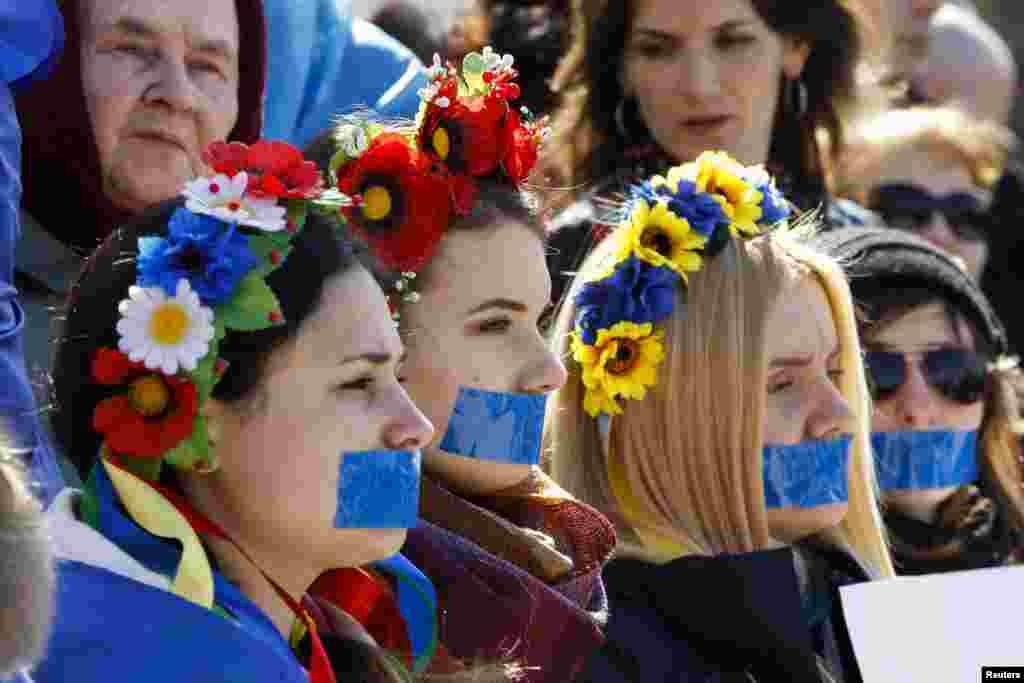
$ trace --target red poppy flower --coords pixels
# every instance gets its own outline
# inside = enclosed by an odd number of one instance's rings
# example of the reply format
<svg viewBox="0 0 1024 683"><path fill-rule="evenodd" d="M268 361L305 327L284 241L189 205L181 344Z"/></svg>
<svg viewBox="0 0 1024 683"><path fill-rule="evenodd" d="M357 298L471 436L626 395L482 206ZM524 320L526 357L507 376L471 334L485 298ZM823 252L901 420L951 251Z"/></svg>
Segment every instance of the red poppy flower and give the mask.
<svg viewBox="0 0 1024 683"><path fill-rule="evenodd" d="M418 134L418 146L433 162L442 164L453 173L462 173L472 176L486 176L495 172L505 154L506 138L504 131L509 110L507 102L503 100L484 96L451 98L449 106L443 108L434 104L430 105Z"/></svg>
<svg viewBox="0 0 1024 683"><path fill-rule="evenodd" d="M372 251L385 265L396 270L415 271L429 259L447 228L451 212L450 183L445 177L434 172L427 158L410 147L405 137L396 133L384 133L375 137L362 155L342 166L338 172L338 190L347 195L360 197L360 202L341 210L356 233L367 241Z"/></svg>
<svg viewBox="0 0 1024 683"><path fill-rule="evenodd" d="M202 156L205 163L213 169L215 173L227 175L231 177L244 170L248 151L247 145L239 142L226 143L221 141L217 141L210 144L203 152Z"/></svg>
<svg viewBox="0 0 1024 683"><path fill-rule="evenodd" d="M249 146L236 142L231 143L217 142L211 144L204 153L204 161L217 172L232 176L243 171L249 175L247 191L256 196L290 199L314 199L320 195L322 184L320 173L313 162L305 160L300 150L285 142L260 140Z"/></svg>
<svg viewBox="0 0 1024 683"><path fill-rule="evenodd" d="M475 181L471 177L459 174L448 176L453 209L458 215L463 216L468 215L473 209L477 199L478 193L478 187Z"/></svg>
<svg viewBox="0 0 1024 683"><path fill-rule="evenodd" d="M101 401L93 412L93 428L103 435L107 446L115 453L143 457L159 457L191 435L198 409L198 394L196 386L190 381L149 370L143 364L130 361L126 355L110 348L100 348L93 358L93 376L98 383L106 385L124 385L127 391Z"/></svg>
<svg viewBox="0 0 1024 683"><path fill-rule="evenodd" d="M526 126L522 125L519 113L511 110L505 130L506 136L506 153L502 163L506 173L513 182L518 183L525 181L530 174L538 159L538 142L535 131Z"/></svg>

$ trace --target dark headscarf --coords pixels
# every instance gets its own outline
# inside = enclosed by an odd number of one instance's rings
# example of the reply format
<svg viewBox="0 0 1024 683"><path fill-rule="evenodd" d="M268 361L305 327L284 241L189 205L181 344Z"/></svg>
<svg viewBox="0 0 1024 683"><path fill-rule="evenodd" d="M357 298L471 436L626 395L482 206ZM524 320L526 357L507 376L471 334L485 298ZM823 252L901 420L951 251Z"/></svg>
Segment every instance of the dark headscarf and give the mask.
<svg viewBox="0 0 1024 683"><path fill-rule="evenodd" d="M997 353L1005 353L1008 346L1004 327L979 287L948 255L924 240L901 230L854 227L846 227L822 233L811 239L809 244L841 262L848 277L853 297L860 305L870 308L872 303L885 301L889 293L909 288L927 289L968 319L986 347Z"/></svg>
<svg viewBox="0 0 1024 683"><path fill-rule="evenodd" d="M117 207L104 195L99 157L86 104L81 77L81 37L79 21L79 0L64 0L61 9L64 15L66 40L63 58L51 76L18 96L16 102L23 133L23 208L44 227L69 245L90 251L113 229L133 218L132 213ZM239 26L239 112L237 122L228 139L250 143L259 137L262 124L262 106L266 68L266 39L262 0L235 0Z"/></svg>

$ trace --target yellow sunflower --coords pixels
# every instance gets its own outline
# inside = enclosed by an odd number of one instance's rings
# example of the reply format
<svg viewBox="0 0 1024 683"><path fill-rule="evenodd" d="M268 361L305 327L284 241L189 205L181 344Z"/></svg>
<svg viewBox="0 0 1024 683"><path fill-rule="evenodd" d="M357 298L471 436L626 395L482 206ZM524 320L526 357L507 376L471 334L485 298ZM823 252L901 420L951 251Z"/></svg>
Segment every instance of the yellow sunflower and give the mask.
<svg viewBox="0 0 1024 683"><path fill-rule="evenodd" d="M651 207L646 200L638 199L635 203L625 227L616 237L621 243L616 257L621 260L632 254L656 267L666 266L686 277L686 273L699 271L703 263L701 255L695 251L705 245L707 238L692 230L689 222L673 213L663 201Z"/></svg>
<svg viewBox="0 0 1024 683"><path fill-rule="evenodd" d="M663 330L654 330L651 323L637 324L624 321L599 332L594 345L585 345L577 335L573 335L571 345L574 359L582 366L582 380L586 389L584 408L589 415L596 416L600 413L615 415L622 414L622 409L615 400L619 397L638 400L645 398L647 388L657 385L656 369L664 357Z"/></svg>
<svg viewBox="0 0 1024 683"><path fill-rule="evenodd" d="M698 191L710 193L720 202L726 215L730 218L730 231L735 238L760 234L760 229L757 224L763 214L760 205L763 198L763 194L744 178L745 168L724 152L704 152L695 161L670 170L667 179L668 186L677 186L680 179L686 179L695 183Z"/></svg>

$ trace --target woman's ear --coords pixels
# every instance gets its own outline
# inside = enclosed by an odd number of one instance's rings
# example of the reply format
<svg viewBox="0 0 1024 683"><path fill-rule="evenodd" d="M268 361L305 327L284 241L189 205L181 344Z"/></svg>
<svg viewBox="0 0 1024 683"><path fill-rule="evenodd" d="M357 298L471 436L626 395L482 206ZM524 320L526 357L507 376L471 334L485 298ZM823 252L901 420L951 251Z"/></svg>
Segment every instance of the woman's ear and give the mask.
<svg viewBox="0 0 1024 683"><path fill-rule="evenodd" d="M786 37L783 44L783 72L786 78L793 80L800 78L804 67L811 51L811 44L804 40Z"/></svg>

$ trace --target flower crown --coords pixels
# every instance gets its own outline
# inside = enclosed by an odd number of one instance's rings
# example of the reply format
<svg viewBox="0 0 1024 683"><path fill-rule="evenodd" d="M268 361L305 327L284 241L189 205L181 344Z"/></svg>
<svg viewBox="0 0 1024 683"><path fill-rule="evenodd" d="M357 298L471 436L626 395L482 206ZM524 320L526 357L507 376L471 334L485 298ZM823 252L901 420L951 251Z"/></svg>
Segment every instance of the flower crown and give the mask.
<svg viewBox="0 0 1024 683"><path fill-rule="evenodd" d="M342 207L342 215L385 266L401 274L396 287L403 301L415 302L419 297L412 289L415 274L433 255L453 216L468 215L473 211L478 193L477 179L497 176L516 188L527 179L537 160L540 145L547 134L546 120L536 120L525 107L518 110L511 105L520 93L512 55L499 56L489 46L480 53L469 53L463 60L461 73L436 55L429 71L430 84L419 92L422 102L414 127L408 129L365 121L348 121L335 133L339 149L329 165L339 191L353 200L350 206Z"/></svg>
<svg viewBox="0 0 1024 683"><path fill-rule="evenodd" d="M167 237L141 237L138 241L137 277L126 298L119 303L118 349L100 348L93 357L92 371L95 382L114 388L115 394L99 402L93 413L93 427L104 436L104 446L116 455L125 456L148 478L156 479L163 461L184 469L215 469L207 426L199 408L209 397L228 366L218 355L218 347L227 331L256 331L284 323L279 302L265 279L287 259L291 241L302 228L310 205L335 206L314 163L304 159L300 151L286 143L259 141L250 146L239 143L213 143L203 154L214 175L187 182L183 194L187 203L170 216Z"/></svg>
<svg viewBox="0 0 1024 683"><path fill-rule="evenodd" d="M644 399L648 387L656 386L656 370L664 356L664 331L654 327L674 311L676 284L687 285L688 275L702 269L704 260L717 254L731 238L746 239L760 234L762 229L786 223L791 210L770 176L760 167L743 167L723 152L704 152L695 162L672 168L665 177L657 176L630 188L623 220L609 236L611 265L583 284L575 298L576 316L570 344L574 358L582 367L582 379L585 389L584 408L590 416L622 414L618 399Z"/></svg>

